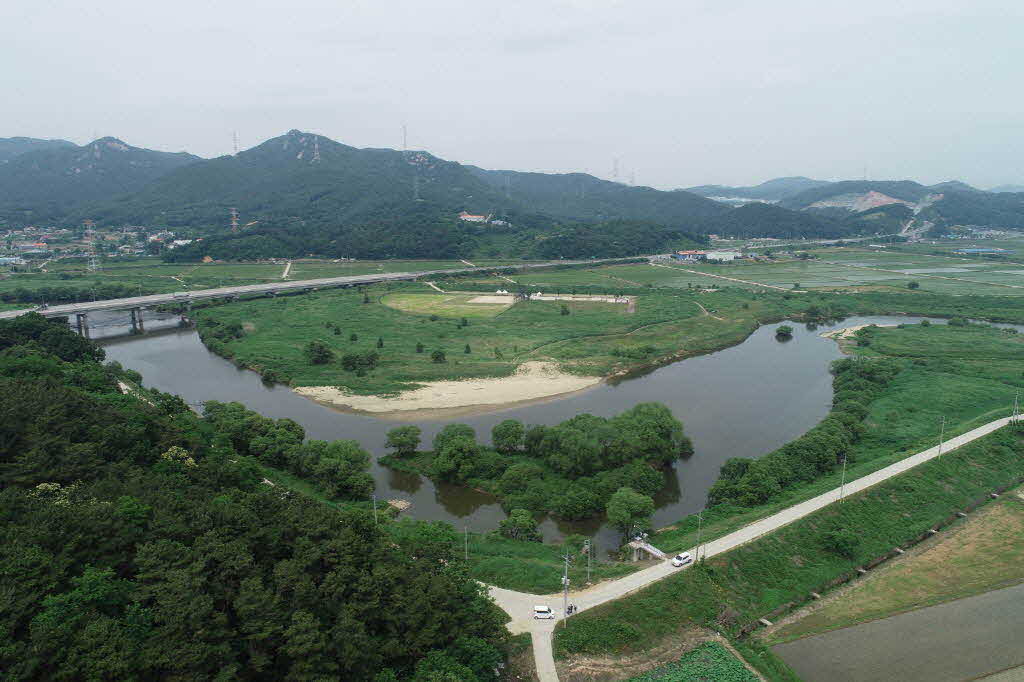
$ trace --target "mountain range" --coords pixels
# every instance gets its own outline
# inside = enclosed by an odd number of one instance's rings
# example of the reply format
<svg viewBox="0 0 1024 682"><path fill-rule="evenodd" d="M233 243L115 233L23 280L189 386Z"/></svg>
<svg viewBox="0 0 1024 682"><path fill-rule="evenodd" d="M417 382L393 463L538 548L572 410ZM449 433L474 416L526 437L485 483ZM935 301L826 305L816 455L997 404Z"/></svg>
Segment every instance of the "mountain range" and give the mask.
<svg viewBox="0 0 1024 682"><path fill-rule="evenodd" d="M955 223L1024 228L1024 193L987 193L956 181L927 186L911 181L822 181L804 177L777 178L752 187L702 186L670 191L624 185L581 173L553 174L484 169L438 158L426 152L352 147L316 134L294 130L235 155L204 159L188 154L141 149L107 136L81 147L62 140L0 139L0 220L11 226L40 223L74 225L88 219L105 226L131 224L161 227L204 238L174 252L176 259L318 255L368 257L451 257L485 253L497 256L621 255L705 241L703 235L829 238L900 231L917 222L938 229ZM230 209L239 211L242 229L233 233L227 224ZM458 219L460 211L486 216L475 223Z"/></svg>

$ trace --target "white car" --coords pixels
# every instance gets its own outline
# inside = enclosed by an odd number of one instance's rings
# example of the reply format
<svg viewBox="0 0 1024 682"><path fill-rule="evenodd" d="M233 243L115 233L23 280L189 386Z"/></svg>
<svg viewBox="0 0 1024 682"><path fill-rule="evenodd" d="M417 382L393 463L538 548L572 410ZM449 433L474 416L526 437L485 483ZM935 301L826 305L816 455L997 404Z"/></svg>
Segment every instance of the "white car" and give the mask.
<svg viewBox="0 0 1024 682"><path fill-rule="evenodd" d="M679 554L672 558L671 562L674 567L681 567L694 561L689 553L683 553Z"/></svg>
<svg viewBox="0 0 1024 682"><path fill-rule="evenodd" d="M551 608L545 605L534 605L534 619L554 619L555 617L554 613Z"/></svg>

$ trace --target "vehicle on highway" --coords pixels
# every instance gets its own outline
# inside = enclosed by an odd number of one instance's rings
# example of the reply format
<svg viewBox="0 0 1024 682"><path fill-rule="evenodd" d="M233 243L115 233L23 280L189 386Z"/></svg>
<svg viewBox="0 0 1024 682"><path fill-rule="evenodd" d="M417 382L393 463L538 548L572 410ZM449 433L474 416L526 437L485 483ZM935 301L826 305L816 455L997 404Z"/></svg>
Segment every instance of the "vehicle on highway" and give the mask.
<svg viewBox="0 0 1024 682"><path fill-rule="evenodd" d="M174 299L186 299L191 298L191 294L187 292L176 292L172 295Z"/></svg>
<svg viewBox="0 0 1024 682"><path fill-rule="evenodd" d="M550 607L545 605L534 605L534 619L554 619L555 617L554 613Z"/></svg>
<svg viewBox="0 0 1024 682"><path fill-rule="evenodd" d="M673 566L677 567L681 567L694 561L689 553L681 553L672 558L671 562Z"/></svg>

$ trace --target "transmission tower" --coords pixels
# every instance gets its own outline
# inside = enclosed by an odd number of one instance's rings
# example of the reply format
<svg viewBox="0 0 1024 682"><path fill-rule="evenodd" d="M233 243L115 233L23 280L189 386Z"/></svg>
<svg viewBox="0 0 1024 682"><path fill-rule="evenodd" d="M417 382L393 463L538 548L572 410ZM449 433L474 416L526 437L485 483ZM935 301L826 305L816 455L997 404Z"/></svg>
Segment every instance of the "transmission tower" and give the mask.
<svg viewBox="0 0 1024 682"><path fill-rule="evenodd" d="M619 160L618 156L613 158L612 173L612 179L614 182L618 182L619 174Z"/></svg>
<svg viewBox="0 0 1024 682"><path fill-rule="evenodd" d="M236 208L233 207L229 209L230 213L230 225L232 233L237 233L239 228L239 224L238 220L239 216L238 212Z"/></svg>
<svg viewBox="0 0 1024 682"><path fill-rule="evenodd" d="M318 141L319 136L314 138L314 147L313 156L310 163L315 163L321 160Z"/></svg>
<svg viewBox="0 0 1024 682"><path fill-rule="evenodd" d="M239 150L238 137L237 132L233 132L233 145L234 155L238 156Z"/></svg>
<svg viewBox="0 0 1024 682"><path fill-rule="evenodd" d="M407 127L403 123L402 128L402 145L403 152L406 152L408 148L407 143Z"/></svg>

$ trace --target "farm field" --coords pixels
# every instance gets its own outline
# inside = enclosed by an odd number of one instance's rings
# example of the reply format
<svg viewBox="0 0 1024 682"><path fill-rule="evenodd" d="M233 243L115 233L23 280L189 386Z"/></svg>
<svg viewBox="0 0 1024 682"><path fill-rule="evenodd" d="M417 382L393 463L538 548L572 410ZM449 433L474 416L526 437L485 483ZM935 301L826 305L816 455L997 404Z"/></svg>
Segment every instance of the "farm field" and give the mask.
<svg viewBox="0 0 1024 682"><path fill-rule="evenodd" d="M627 682L702 682L710 680L717 682L757 682L758 678L752 673L724 646L717 642L708 642L683 655L678 661L664 665L641 675L630 678Z"/></svg>
<svg viewBox="0 0 1024 682"><path fill-rule="evenodd" d="M906 556L878 570L876 574L845 589L818 607L808 610L772 633L769 642L775 644L973 595L1024 581L1024 492L1019 489L1007 492L994 502Z"/></svg>

